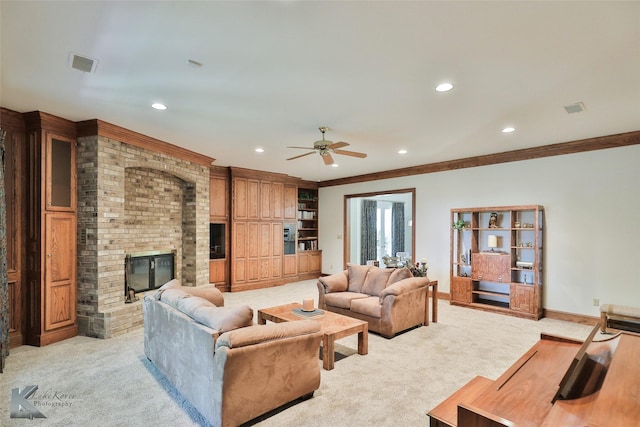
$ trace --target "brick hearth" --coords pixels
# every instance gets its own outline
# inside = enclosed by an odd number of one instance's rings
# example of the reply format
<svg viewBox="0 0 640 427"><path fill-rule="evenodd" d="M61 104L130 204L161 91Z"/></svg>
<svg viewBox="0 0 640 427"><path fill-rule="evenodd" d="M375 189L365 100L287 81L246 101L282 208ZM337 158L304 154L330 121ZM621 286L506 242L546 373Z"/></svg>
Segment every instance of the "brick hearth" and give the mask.
<svg viewBox="0 0 640 427"><path fill-rule="evenodd" d="M80 334L100 338L110 338L143 325L141 301L125 305L124 282L124 269L125 255L134 252L176 250L176 277L186 285L200 285L208 283L209 241L209 171L207 167L160 153L154 153L145 149L101 136L78 138L78 321Z"/></svg>

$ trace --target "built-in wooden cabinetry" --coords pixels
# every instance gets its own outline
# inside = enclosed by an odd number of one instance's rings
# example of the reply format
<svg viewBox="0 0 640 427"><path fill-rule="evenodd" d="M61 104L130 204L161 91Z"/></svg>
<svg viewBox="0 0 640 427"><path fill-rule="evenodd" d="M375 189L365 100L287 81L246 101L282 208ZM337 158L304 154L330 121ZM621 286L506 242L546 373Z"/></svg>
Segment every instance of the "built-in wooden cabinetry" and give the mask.
<svg viewBox="0 0 640 427"><path fill-rule="evenodd" d="M229 284L229 208L230 204L229 177L229 168L212 166L210 170L210 250L209 273L209 282L215 284L220 290L224 291L228 290Z"/></svg>
<svg viewBox="0 0 640 427"><path fill-rule="evenodd" d="M235 168L231 168L231 243L230 247L231 259L230 290L234 291L266 287L284 283L286 278L295 278L297 271L291 259L291 254L285 254L285 226L289 223L294 223L297 194L297 187L291 178L285 175Z"/></svg>
<svg viewBox="0 0 640 427"><path fill-rule="evenodd" d="M450 274L451 304L460 305L538 320L543 314L542 303L543 269L542 263L544 210L542 206L534 205L455 209L451 209L451 221L453 225L451 233L451 269Z"/></svg>
<svg viewBox="0 0 640 427"><path fill-rule="evenodd" d="M301 275L308 275L317 276L321 270L321 252L318 248L318 192L317 188L298 188L297 235L297 245L298 273Z"/></svg>
<svg viewBox="0 0 640 427"><path fill-rule="evenodd" d="M26 325L27 321L26 300L26 278L24 258L24 228L26 224L24 213L26 209L26 190L27 180L26 175L25 138L26 134L23 115L0 107L0 127L6 134L4 144L4 168L4 173L6 220L6 256L8 280L9 340L9 349L26 343ZM0 339L0 348L3 344Z"/></svg>
<svg viewBox="0 0 640 427"><path fill-rule="evenodd" d="M76 300L77 284L76 250L77 246L76 231L76 132L74 123L40 112L24 114L27 138L27 189L29 210L26 222L26 252L28 285L27 290L27 311L26 344L44 345L77 335L77 304Z"/></svg>
<svg viewBox="0 0 640 427"><path fill-rule="evenodd" d="M286 175L232 167L226 168L219 167L211 172L210 205L212 227L217 223L225 223L229 228L224 260L210 259L210 281L223 290L234 291L268 287L319 275L321 270L321 253L317 248L317 186L313 183L306 183L304 190L298 188L303 181ZM300 229L298 221L300 213L300 194L313 194L309 211L314 211L314 219ZM300 251L299 244L309 245ZM315 250L309 250L312 239ZM223 194L227 202L220 200ZM231 213L227 218L223 212Z"/></svg>

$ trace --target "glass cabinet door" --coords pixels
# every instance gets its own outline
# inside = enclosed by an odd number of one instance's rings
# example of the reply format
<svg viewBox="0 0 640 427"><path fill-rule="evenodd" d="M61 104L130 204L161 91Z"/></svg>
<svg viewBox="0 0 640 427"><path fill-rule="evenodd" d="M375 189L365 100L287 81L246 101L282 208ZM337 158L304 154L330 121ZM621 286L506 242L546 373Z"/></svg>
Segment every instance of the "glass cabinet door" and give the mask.
<svg viewBox="0 0 640 427"><path fill-rule="evenodd" d="M47 148L46 152L47 162L46 185L46 210L53 210L74 211L76 202L75 187L75 172L76 168L75 155L75 145L74 141L53 136L47 138Z"/></svg>

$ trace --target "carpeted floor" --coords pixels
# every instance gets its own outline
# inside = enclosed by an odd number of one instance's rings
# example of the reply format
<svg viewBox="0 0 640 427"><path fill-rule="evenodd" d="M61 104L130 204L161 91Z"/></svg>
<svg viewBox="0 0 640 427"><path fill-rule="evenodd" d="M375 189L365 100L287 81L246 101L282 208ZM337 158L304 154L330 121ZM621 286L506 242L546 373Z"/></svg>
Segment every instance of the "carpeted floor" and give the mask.
<svg viewBox="0 0 640 427"><path fill-rule="evenodd" d="M533 321L452 306L440 300L438 323L410 330L391 339L385 339L373 333L369 334L369 355L357 355L357 335L336 342L337 357L334 371L321 370L321 385L312 399L295 404L251 423L260 426L330 426L347 424L351 426L423 426L428 424L427 412L477 374L495 379L537 341L541 332L585 339L592 327L550 319ZM141 329L116 338L103 340L80 336L41 348L26 346L12 349L4 373L0 375L0 426L190 426L206 425L200 416L156 370L143 354L143 333ZM254 310L313 297L317 301L316 280L310 280L267 289L225 294L225 306L248 303ZM39 387L30 399L46 417L29 420L10 418L11 389L23 389L31 384Z"/></svg>

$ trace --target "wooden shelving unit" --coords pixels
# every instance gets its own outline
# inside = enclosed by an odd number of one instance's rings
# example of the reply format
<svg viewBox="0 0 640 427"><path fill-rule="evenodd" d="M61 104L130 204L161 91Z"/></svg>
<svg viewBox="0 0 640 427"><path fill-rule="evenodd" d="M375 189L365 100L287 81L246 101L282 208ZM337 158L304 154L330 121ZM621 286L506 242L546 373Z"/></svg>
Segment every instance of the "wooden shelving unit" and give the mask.
<svg viewBox="0 0 640 427"><path fill-rule="evenodd" d="M298 274L303 275L316 275L320 273L321 269L321 252L318 247L318 189L298 188L297 234L297 246Z"/></svg>
<svg viewBox="0 0 640 427"><path fill-rule="evenodd" d="M503 313L537 320L542 317L543 256L543 236L544 208L537 205L451 209L451 224L462 221L465 227L457 229L453 226L451 232L450 269L451 304Z"/></svg>

